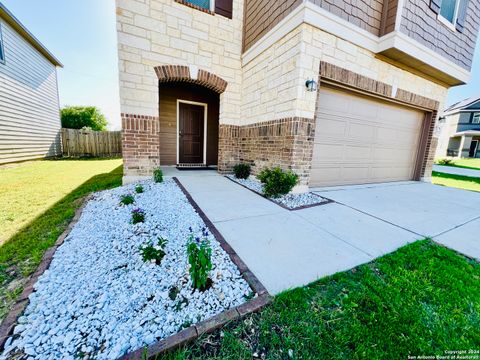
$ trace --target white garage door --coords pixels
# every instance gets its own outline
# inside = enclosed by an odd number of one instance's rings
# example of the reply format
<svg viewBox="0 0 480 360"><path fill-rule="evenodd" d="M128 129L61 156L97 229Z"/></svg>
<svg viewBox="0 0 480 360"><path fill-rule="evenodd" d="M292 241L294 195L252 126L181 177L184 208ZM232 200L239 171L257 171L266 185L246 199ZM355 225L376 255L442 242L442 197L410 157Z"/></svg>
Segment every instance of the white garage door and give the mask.
<svg viewBox="0 0 480 360"><path fill-rule="evenodd" d="M413 179L416 158L424 113L419 111L386 102L370 97L352 94L344 91L322 88L320 92L319 101L317 108L317 117L310 186L330 186L350 184L360 184L409 180Z"/></svg>

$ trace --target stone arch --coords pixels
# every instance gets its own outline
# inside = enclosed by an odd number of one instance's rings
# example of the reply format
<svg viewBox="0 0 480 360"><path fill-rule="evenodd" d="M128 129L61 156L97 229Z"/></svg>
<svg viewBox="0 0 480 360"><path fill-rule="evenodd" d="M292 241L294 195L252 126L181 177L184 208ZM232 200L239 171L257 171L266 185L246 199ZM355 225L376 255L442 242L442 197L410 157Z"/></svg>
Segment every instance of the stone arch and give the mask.
<svg viewBox="0 0 480 360"><path fill-rule="evenodd" d="M171 65L165 65L161 66L158 66L154 68L160 83L177 82L185 82L194 83L203 86L212 90L219 94L224 92L228 84L225 80L214 74L193 66Z"/></svg>

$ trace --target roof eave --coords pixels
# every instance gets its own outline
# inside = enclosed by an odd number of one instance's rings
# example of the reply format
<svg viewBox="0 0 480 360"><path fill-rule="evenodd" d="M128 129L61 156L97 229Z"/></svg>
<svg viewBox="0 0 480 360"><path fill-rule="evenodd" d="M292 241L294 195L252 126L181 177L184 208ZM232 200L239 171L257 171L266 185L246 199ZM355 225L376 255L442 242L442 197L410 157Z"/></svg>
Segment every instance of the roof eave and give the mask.
<svg viewBox="0 0 480 360"><path fill-rule="evenodd" d="M0 2L0 18L4 19L7 23L11 26L24 38L42 54L46 58L54 65L59 67L63 67L63 64L51 53L12 13Z"/></svg>

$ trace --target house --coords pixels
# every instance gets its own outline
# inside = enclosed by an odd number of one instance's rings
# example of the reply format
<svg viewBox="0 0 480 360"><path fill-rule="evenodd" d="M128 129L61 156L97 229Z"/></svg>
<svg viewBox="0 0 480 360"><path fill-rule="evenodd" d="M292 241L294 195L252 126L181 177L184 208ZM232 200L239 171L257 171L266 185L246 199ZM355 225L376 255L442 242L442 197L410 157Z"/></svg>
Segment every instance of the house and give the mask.
<svg viewBox="0 0 480 360"><path fill-rule="evenodd" d="M0 1L0 164L34 159L61 154L60 133L61 129L56 69L62 65L25 27Z"/></svg>
<svg viewBox="0 0 480 360"><path fill-rule="evenodd" d="M222 173L229 172L237 162L252 163L255 174L265 167L276 165L291 169L299 175L302 189L309 187L429 179L437 142L433 134L439 109L443 108L448 88L468 82L480 20L480 0L365 0L361 1L305 0L117 0L117 23L125 182L151 174L153 168L163 165L185 167L212 166Z"/></svg>
<svg viewBox="0 0 480 360"><path fill-rule="evenodd" d="M480 98L469 98L452 105L446 109L444 113L440 118L440 133L436 157L468 157L473 158L480 157Z"/></svg>

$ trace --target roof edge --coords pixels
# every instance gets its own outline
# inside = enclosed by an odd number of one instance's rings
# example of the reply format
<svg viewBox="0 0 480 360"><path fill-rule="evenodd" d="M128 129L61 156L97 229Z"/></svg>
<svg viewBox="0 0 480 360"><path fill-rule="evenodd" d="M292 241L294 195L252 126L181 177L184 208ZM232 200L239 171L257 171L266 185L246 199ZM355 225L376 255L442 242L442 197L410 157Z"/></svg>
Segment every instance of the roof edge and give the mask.
<svg viewBox="0 0 480 360"><path fill-rule="evenodd" d="M42 43L21 23L0 1L0 18L4 19L7 23L11 26L24 38L46 58L54 65L59 67L63 67L63 65Z"/></svg>

